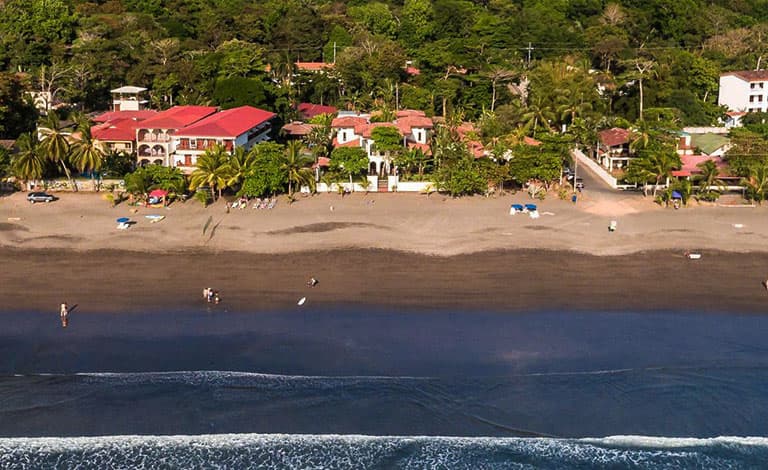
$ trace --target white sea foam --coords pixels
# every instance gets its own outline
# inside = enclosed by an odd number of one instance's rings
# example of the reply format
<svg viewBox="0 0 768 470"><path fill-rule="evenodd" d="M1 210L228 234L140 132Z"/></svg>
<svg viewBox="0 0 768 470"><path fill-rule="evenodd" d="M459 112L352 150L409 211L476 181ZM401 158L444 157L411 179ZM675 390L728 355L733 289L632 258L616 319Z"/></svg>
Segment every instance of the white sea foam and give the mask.
<svg viewBox="0 0 768 470"><path fill-rule="evenodd" d="M52 465L66 468L75 466L153 468L159 465L175 467L211 467L240 468L256 466L290 468L561 468L569 466L591 467L718 468L749 466L764 460L768 454L768 439L760 437L720 437L708 439L651 437L645 436L612 436L596 439L506 438L485 438L405 436L248 434L223 434L190 436L116 436L61 438L14 438L0 439L0 468L28 468Z"/></svg>
<svg viewBox="0 0 768 470"><path fill-rule="evenodd" d="M580 442L617 447L666 449L709 446L718 444L750 446L763 446L768 447L768 437L750 437L724 436L709 438L694 438L662 437L633 435L618 435L599 438L589 438L579 439Z"/></svg>

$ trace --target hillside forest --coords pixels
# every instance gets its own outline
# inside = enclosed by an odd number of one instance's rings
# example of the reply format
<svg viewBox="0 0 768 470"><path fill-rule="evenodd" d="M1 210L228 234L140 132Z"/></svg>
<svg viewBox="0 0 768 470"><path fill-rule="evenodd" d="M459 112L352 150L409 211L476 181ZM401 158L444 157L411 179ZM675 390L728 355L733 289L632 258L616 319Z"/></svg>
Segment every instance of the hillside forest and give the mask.
<svg viewBox="0 0 768 470"><path fill-rule="evenodd" d="M649 121L666 128L716 124L724 110L717 105L718 76L723 71L761 68L768 58L768 0L419 0L3 0L0 19L0 138L13 138L32 129L38 119L23 92L43 90L76 111L86 113L109 108L109 89L128 84L149 88L152 108L162 109L181 104L208 104L228 108L248 104L276 112L284 123L296 118L296 104L303 102L333 105L341 109L388 112L405 108L424 110L429 115L476 122L484 144L502 139L513 142L525 136L539 137L573 127L576 140L599 129ZM302 73L296 69L296 61L335 63L328 73Z"/></svg>

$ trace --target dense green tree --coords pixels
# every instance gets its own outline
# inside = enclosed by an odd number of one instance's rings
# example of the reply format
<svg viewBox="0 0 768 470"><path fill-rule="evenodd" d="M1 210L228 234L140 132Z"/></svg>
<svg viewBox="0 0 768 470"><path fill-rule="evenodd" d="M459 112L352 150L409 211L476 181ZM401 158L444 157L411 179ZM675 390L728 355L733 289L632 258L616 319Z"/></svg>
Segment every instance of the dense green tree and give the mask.
<svg viewBox="0 0 768 470"><path fill-rule="evenodd" d="M444 164L440 168L434 175L436 184L439 191L446 192L454 197L465 195L470 195L485 192L488 188L488 179L484 173L483 169L474 157L467 152L464 155L448 164Z"/></svg>
<svg viewBox="0 0 768 470"><path fill-rule="evenodd" d="M0 138L14 138L20 134L34 129L37 116L37 112L30 102L24 97L24 85L21 79L18 75L10 73L0 72Z"/></svg>
<svg viewBox="0 0 768 470"><path fill-rule="evenodd" d="M364 176L368 168L368 158L364 149L357 147L339 147L334 149L331 155L331 163L330 170L343 176L352 184L354 179Z"/></svg>
<svg viewBox="0 0 768 470"><path fill-rule="evenodd" d="M282 167L284 155L284 146L271 142L263 142L253 147L249 153L252 155L253 161L251 168L244 176L243 182L238 194L250 197L260 197L275 194L283 190L287 182L285 178L286 173L284 172Z"/></svg>
<svg viewBox="0 0 768 470"><path fill-rule="evenodd" d="M266 107L267 97L266 91L264 85L261 80L241 77L235 77L217 80L213 95L213 102L223 109L228 109L246 105Z"/></svg>
<svg viewBox="0 0 768 470"><path fill-rule="evenodd" d="M521 185L535 181L547 185L559 179L561 175L564 160L568 157L568 147L561 142L554 141L536 146L525 144L518 144L510 149L511 157L508 163L510 176Z"/></svg>

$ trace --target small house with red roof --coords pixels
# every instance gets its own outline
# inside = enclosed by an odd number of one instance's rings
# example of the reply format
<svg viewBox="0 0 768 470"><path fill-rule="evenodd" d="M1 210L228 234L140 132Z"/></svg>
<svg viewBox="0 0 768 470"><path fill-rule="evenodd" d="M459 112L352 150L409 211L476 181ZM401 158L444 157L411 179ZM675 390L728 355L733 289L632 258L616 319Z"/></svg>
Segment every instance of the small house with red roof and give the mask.
<svg viewBox="0 0 768 470"><path fill-rule="evenodd" d="M95 124L91 128L91 134L93 138L101 147L106 152L123 152L132 155L136 152L136 128L141 124L139 123L154 116L158 113L153 110L137 110L135 111L110 111L99 115L93 118Z"/></svg>
<svg viewBox="0 0 768 470"><path fill-rule="evenodd" d="M616 169L621 169L627 166L631 158L629 148L631 132L627 129L619 128L615 128L606 129L598 132L598 139L596 152L596 156L601 165L606 168L610 172Z"/></svg>
<svg viewBox="0 0 768 470"><path fill-rule="evenodd" d="M249 150L254 144L271 139L270 135L274 113L249 106L241 106L209 115L176 131L172 136L174 151L172 158L173 167L181 167L184 172L191 171L196 164L197 158L207 150L211 149L218 145L223 145L227 152L232 152L237 146Z"/></svg>
<svg viewBox="0 0 768 470"><path fill-rule="evenodd" d="M152 163L167 166L172 166L170 156L175 150L174 134L179 130L197 122L215 113L218 108L205 106L176 106L161 112L148 119L141 121L136 130L137 160L139 165L144 165Z"/></svg>
<svg viewBox="0 0 768 470"><path fill-rule="evenodd" d="M318 115L323 114L327 114L336 115L339 110L335 107L316 104L310 103L300 103L297 108L299 116L302 121L307 121Z"/></svg>

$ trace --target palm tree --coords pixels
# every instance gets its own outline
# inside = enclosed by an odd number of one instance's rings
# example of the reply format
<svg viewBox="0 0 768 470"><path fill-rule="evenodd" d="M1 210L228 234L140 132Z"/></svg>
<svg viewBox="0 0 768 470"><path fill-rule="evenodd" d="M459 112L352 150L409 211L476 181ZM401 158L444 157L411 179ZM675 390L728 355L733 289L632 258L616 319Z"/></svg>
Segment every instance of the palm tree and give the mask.
<svg viewBox="0 0 768 470"><path fill-rule="evenodd" d="M328 113L324 113L312 119L312 122L316 125L304 139L307 145L312 151L316 159L320 157L329 157L333 149L333 137L332 126L333 115Z"/></svg>
<svg viewBox="0 0 768 470"><path fill-rule="evenodd" d="M698 168L701 169L702 173L699 177L699 193L706 193L710 191L713 186L717 187L718 189L722 189L724 185L723 181L718 178L719 174L719 169L713 160L707 160L697 165Z"/></svg>
<svg viewBox="0 0 768 470"><path fill-rule="evenodd" d="M247 152L244 147L236 147L229 159L229 165L231 169L230 177L226 184L230 187L235 187L241 184L246 174L253 168L256 157L256 153L252 150Z"/></svg>
<svg viewBox="0 0 768 470"><path fill-rule="evenodd" d="M77 188L72 177L70 170L67 164L70 158L70 145L68 135L64 133L61 127L57 114L51 111L43 121L39 131L42 138L40 144L44 156L52 162L60 164L71 186L77 192Z"/></svg>
<svg viewBox="0 0 768 470"><path fill-rule="evenodd" d="M19 151L12 159L12 171L14 175L26 182L42 178L44 164L41 155L41 151L36 132L22 134L18 139L16 143L18 147Z"/></svg>
<svg viewBox="0 0 768 470"><path fill-rule="evenodd" d="M765 200L768 193L768 162L760 162L751 166L750 165L748 177L742 179L742 184L745 188L749 198L761 204L763 200Z"/></svg>
<svg viewBox="0 0 768 470"><path fill-rule="evenodd" d="M292 198L294 185L298 186L305 184L314 190L314 182L313 172L310 167L313 163L313 159L303 153L303 144L299 141L289 141L286 147L281 168L283 172L285 172L288 183L288 195Z"/></svg>
<svg viewBox="0 0 768 470"><path fill-rule="evenodd" d="M649 152L646 157L647 163L647 168L655 180L655 184L653 190L654 197L658 187L662 180L669 181L672 171L680 167L680 157L673 151L661 148Z"/></svg>
<svg viewBox="0 0 768 470"><path fill-rule="evenodd" d="M532 130L532 136L535 137L536 132L540 125L546 129L551 130L550 122L554 117L552 111L544 102L543 97L536 97L527 105L527 110L522 117L525 122L526 129Z"/></svg>
<svg viewBox="0 0 768 470"><path fill-rule="evenodd" d="M216 199L216 190L220 199L223 189L227 188L227 183L230 179L232 174L232 169L229 163L229 155L223 145L219 144L209 149L197 160L196 169L192 172L190 180L190 189L194 190L202 186L209 186L213 200Z"/></svg>
<svg viewBox="0 0 768 470"><path fill-rule="evenodd" d="M105 153L102 148L91 136L90 128L86 126L80 129L80 138L72 146L72 162L80 172L91 171L91 180L95 180L94 172L101 170L104 161Z"/></svg>

